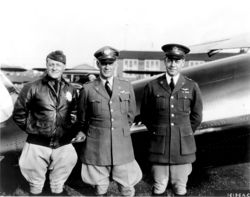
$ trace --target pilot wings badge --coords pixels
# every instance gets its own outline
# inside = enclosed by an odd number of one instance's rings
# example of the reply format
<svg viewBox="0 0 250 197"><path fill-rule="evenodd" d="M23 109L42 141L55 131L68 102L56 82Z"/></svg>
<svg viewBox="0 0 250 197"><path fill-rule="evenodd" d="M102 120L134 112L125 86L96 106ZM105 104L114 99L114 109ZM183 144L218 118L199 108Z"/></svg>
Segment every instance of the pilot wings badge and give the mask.
<svg viewBox="0 0 250 197"><path fill-rule="evenodd" d="M181 91L184 93L188 93L186 94L190 93L190 92L189 88L181 88Z"/></svg>
<svg viewBox="0 0 250 197"><path fill-rule="evenodd" d="M119 92L122 94L129 94L131 92L123 90Z"/></svg>

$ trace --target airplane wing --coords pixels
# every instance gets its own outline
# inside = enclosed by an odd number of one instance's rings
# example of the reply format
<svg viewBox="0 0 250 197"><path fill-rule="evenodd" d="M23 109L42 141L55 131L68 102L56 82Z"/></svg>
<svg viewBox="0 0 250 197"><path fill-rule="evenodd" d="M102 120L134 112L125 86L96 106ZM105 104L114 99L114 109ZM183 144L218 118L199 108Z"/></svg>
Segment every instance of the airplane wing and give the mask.
<svg viewBox="0 0 250 197"><path fill-rule="evenodd" d="M241 35L215 41L208 42L196 45L189 46L191 50L191 53L205 53L212 54L217 52L221 50L230 49L246 49L250 48L250 35L249 33Z"/></svg>

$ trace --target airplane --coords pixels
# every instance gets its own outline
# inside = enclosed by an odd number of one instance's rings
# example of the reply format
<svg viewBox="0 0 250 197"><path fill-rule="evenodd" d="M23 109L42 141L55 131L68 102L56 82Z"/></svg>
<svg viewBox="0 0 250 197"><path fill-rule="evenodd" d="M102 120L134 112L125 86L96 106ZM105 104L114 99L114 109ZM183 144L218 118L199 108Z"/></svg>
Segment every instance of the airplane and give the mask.
<svg viewBox="0 0 250 197"><path fill-rule="evenodd" d="M250 162L250 145L249 147L250 136L250 53L245 53L234 56L212 61L193 67L183 69L183 74L199 83L202 93L204 106L203 117L203 121L201 125L194 133L197 145L197 160L195 164L205 167L220 165L227 165L233 163L246 162ZM135 93L137 105L137 115L134 124L131 129L132 137L136 158L140 164L147 164L146 160L147 156L146 150L147 140L149 136L146 127L141 123L140 116L140 103L144 86L151 80L159 76L159 74L148 78L132 82ZM11 153L15 153L16 157L19 155L26 138L26 134L17 127L11 117L6 121L1 123L1 141L0 145L1 163Z"/></svg>

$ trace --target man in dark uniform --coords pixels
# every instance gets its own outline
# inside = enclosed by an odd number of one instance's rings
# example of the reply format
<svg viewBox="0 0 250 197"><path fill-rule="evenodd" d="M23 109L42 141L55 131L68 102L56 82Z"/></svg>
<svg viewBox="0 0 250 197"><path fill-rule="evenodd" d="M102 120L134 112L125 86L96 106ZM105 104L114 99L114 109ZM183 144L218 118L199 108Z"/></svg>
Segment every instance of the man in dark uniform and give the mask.
<svg viewBox="0 0 250 197"><path fill-rule="evenodd" d="M78 107L78 118L82 132L78 134L77 139L86 134L86 139L83 145L80 157L82 164L82 171L81 173L83 181L95 187L97 195L104 195L107 193L110 179L116 181L123 196L134 196L135 192L134 187L142 178L142 173L140 168L134 157L134 153L130 133L130 128L134 119L136 107L134 92L131 84L126 80L114 77L114 73L116 65L116 60L119 54L117 50L111 47L107 46L96 51L94 55L97 60L97 65L100 71L100 77L83 85L80 95Z"/></svg>
<svg viewBox="0 0 250 197"><path fill-rule="evenodd" d="M194 136L194 132L200 124L202 120L202 102L201 93L197 83L190 79L180 74L181 69L185 63L185 56L190 50L185 46L177 44L168 44L161 47L165 54L166 73L148 83L145 88L141 106L141 114L143 123L145 124L150 132L149 155L149 161L152 162L152 172L154 180L153 189L152 191L154 195L163 195L169 181L171 182L173 190L176 195L187 195L186 185L188 177L192 170L192 164L196 158L196 146Z"/></svg>

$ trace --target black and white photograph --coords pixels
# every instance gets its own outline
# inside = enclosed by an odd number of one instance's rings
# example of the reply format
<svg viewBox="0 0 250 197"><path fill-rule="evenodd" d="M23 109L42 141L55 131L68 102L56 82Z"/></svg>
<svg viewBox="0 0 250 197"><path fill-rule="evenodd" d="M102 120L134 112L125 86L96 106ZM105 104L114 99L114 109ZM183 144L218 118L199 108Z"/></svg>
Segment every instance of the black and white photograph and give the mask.
<svg viewBox="0 0 250 197"><path fill-rule="evenodd" d="M0 185L0 196L170 196L212 196L243 197L250 196L250 16L248 0L181 0L177 1L165 0L7 0L0 2Z"/></svg>

